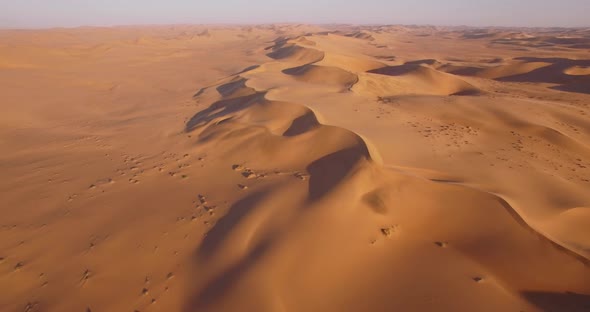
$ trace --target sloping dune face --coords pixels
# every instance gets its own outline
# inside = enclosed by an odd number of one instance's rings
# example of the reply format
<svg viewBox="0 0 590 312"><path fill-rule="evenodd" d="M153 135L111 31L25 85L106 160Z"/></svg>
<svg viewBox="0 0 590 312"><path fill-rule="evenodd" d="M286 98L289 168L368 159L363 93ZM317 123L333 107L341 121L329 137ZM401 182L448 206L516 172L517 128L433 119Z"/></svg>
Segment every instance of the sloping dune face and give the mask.
<svg viewBox="0 0 590 312"><path fill-rule="evenodd" d="M313 63L322 60L324 56L323 52L310 48L306 48L301 46L289 43L290 44L282 45L273 48L273 51L267 54L271 58L279 60L287 60L291 62L298 63Z"/></svg>
<svg viewBox="0 0 590 312"><path fill-rule="evenodd" d="M405 65L388 66L369 71L369 75L364 75L357 88L358 92L373 94L377 96L388 96L408 94L456 95L477 94L479 89L453 75L441 72L423 65L415 64L403 64Z"/></svg>
<svg viewBox="0 0 590 312"><path fill-rule="evenodd" d="M559 55L546 45L515 52L511 37L520 42L531 35L509 30L384 26L364 27L342 26L271 25L246 27L179 26L10 32L0 32L2 114L0 118L0 141L5 149L0 164L5 178L0 186L0 311L590 311L590 117L585 54L570 41L543 41L564 46Z"/></svg>
<svg viewBox="0 0 590 312"><path fill-rule="evenodd" d="M563 72L568 75L581 76L586 76L590 75L590 65L586 65L588 66L573 66L568 68Z"/></svg>
<svg viewBox="0 0 590 312"><path fill-rule="evenodd" d="M482 67L458 67L446 65L439 66L441 70L460 75L471 76L502 81L513 82L529 82L555 84L554 88L559 90L582 93L587 93L590 86L590 60L576 60L561 58L550 58L518 57L507 64Z"/></svg>
<svg viewBox="0 0 590 312"><path fill-rule="evenodd" d="M358 76L337 67L323 66L309 64L298 67L287 69L283 71L286 74L294 76L296 79L310 83L323 84L339 85L345 88L351 88L358 80Z"/></svg>

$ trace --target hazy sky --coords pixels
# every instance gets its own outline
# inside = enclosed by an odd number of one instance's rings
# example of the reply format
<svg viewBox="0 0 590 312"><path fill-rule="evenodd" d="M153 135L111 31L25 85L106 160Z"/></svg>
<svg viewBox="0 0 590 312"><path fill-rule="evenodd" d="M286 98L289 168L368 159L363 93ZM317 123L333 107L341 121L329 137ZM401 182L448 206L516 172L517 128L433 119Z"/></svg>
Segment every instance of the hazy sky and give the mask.
<svg viewBox="0 0 590 312"><path fill-rule="evenodd" d="M207 0L22 0L0 0L0 27L22 28L63 26L147 24L202 23L259 23L282 22L313 23L352 23L369 24L373 23L496 26L590 26L590 0L381 0Z"/></svg>

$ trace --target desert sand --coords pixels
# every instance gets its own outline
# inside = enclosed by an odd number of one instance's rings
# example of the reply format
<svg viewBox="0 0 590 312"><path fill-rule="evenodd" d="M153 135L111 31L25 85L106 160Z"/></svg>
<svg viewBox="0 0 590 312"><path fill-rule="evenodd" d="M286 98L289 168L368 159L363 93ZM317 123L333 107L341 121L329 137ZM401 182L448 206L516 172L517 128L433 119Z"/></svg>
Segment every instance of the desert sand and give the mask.
<svg viewBox="0 0 590 312"><path fill-rule="evenodd" d="M215 26L177 25L33 30L0 30L0 311L439 311L590 311L590 29L531 29L406 26L295 25Z"/></svg>

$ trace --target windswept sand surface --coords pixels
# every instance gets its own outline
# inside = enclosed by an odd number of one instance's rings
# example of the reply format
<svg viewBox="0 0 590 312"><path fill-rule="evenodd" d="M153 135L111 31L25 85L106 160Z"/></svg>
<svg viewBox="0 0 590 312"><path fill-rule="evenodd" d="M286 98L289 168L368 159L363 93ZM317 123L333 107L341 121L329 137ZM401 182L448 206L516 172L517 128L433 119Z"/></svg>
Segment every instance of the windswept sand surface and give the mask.
<svg viewBox="0 0 590 312"><path fill-rule="evenodd" d="M0 311L448 311L590 311L590 29L481 29L387 26L378 27L277 25L244 27L169 26L0 31Z"/></svg>

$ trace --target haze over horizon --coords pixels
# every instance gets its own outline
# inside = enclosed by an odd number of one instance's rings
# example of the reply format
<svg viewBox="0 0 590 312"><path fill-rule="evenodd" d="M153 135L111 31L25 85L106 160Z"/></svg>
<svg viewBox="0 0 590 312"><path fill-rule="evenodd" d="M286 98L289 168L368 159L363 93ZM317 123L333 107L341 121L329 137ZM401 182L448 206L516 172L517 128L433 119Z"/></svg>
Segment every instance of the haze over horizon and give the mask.
<svg viewBox="0 0 590 312"><path fill-rule="evenodd" d="M0 0L0 28L31 28L160 24L253 24L276 23L303 23L322 24L339 23L362 24L414 24L486 26L545 27L582 27L589 26L587 14L590 10L590 0L541 1L525 0L516 3L506 0L481 0L475 1L453 0L443 2L432 0L398 1L373 0L343 4L334 0L301 0L284 3L278 3L268 0L249 1L241 0L230 0L213 3L197 3L186 0L165 1L153 0L149 1L131 0L124 1L106 0L102 2L58 0L50 2L37 0L19 1Z"/></svg>

